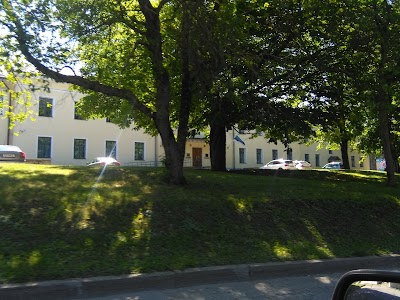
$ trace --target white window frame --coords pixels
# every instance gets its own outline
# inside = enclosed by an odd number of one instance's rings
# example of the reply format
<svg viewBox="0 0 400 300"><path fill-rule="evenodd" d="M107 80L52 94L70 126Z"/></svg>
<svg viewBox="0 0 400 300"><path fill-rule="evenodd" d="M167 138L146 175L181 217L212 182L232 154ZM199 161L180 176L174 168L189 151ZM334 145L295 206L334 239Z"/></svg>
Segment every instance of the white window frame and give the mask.
<svg viewBox="0 0 400 300"><path fill-rule="evenodd" d="M321 158L319 153L316 153L315 156L315 165L316 167L320 167L321 166L321 162L320 160Z"/></svg>
<svg viewBox="0 0 400 300"><path fill-rule="evenodd" d="M272 149L272 153L271 151L272 156L272 160L280 159L279 158L279 153L278 149ZM276 157L274 157L274 153L276 153Z"/></svg>
<svg viewBox="0 0 400 300"><path fill-rule="evenodd" d="M105 153L104 151L105 155L106 156L110 156L110 155L111 154L107 154L107 142L114 142L115 144L114 150L115 156L111 156L112 157L116 159L117 159L118 153L118 141L114 140L110 140L106 139L104 144L105 148L104 147Z"/></svg>
<svg viewBox="0 0 400 300"><path fill-rule="evenodd" d="M259 148L256 148L256 163L259 164L263 164L264 162L264 153L263 149ZM258 161L258 151L260 151L260 161Z"/></svg>
<svg viewBox="0 0 400 300"><path fill-rule="evenodd" d="M247 162L247 153L246 148L241 147L238 149L239 153L239 163L242 164L246 164ZM243 156L242 157L241 152L243 152ZM243 157L243 161L242 159Z"/></svg>
<svg viewBox="0 0 400 300"><path fill-rule="evenodd" d="M72 156L74 160L83 160L87 159L87 150L88 140L87 138L83 138L75 137L77 138L73 138L73 143ZM85 141L84 158L76 158L75 155L75 141L78 140L83 140Z"/></svg>
<svg viewBox="0 0 400 300"><path fill-rule="evenodd" d="M86 121L88 120L84 118L78 114L77 115L76 108L77 110L76 104L80 101L74 101L73 115L73 119L75 120L82 121Z"/></svg>
<svg viewBox="0 0 400 300"><path fill-rule="evenodd" d="M51 159L53 155L53 146L54 138L52 136L38 135L36 139L36 157L39 159ZM50 138L50 157L39 157L39 153L38 149L39 145L39 138Z"/></svg>
<svg viewBox="0 0 400 300"><path fill-rule="evenodd" d="M55 99L51 97L39 96L38 111L38 116L41 117L50 118L54 118L54 107ZM51 100L51 116L44 115L40 115L40 102L42 99Z"/></svg>
<svg viewBox="0 0 400 300"><path fill-rule="evenodd" d="M134 141L133 147L134 145L134 150L133 157L134 161L146 161L146 143L142 141ZM136 159L136 143L144 144L143 145L143 159Z"/></svg>
<svg viewBox="0 0 400 300"><path fill-rule="evenodd" d="M287 160L293 160L293 149L291 148L287 148Z"/></svg>

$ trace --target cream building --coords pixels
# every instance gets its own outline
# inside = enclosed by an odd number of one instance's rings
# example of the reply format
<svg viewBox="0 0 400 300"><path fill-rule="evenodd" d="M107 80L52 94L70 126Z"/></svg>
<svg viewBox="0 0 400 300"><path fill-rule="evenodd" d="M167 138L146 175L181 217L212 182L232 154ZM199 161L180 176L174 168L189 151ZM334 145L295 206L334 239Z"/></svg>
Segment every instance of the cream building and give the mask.
<svg viewBox="0 0 400 300"><path fill-rule="evenodd" d="M60 165L84 165L95 157L113 155L124 165L139 166L161 166L164 150L159 136L152 137L142 131L131 128L123 129L105 119L83 120L76 114L75 104L84 96L78 92L70 90L68 84L51 82L47 91L40 90L31 93L33 105L32 109L35 115L35 120L28 119L9 130L9 121L5 116L5 108L0 111L0 144L13 144L18 146L26 152L28 161L39 163L48 163ZM288 158L309 161L313 167L321 167L328 162L329 157L334 156L340 157L340 151L323 149L317 150L316 145L308 146L300 144L290 144L292 151L288 155L283 144L268 143L263 136L252 138L250 133L231 130L227 132L226 151L226 165L228 169L258 168L274 158ZM210 149L208 144L204 142L204 136L200 135L187 141L185 155L185 167L195 167L210 168ZM361 156L356 152L349 152L351 167L355 169L370 169L370 161L361 162ZM20 84L12 86L8 84L8 88L19 91L28 88ZM10 94L5 92L0 100L10 104L11 99ZM242 143L234 138L240 137Z"/></svg>

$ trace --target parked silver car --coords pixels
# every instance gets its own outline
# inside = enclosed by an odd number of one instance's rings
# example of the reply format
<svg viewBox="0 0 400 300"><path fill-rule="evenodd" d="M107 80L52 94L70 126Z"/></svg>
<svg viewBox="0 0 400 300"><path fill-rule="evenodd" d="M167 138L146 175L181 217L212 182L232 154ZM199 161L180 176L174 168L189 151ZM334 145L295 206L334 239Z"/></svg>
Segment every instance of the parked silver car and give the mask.
<svg viewBox="0 0 400 300"><path fill-rule="evenodd" d="M332 162L328 163L321 168L328 169L344 169L343 164L342 162Z"/></svg>
<svg viewBox="0 0 400 300"><path fill-rule="evenodd" d="M268 163L260 168L261 169L269 169L280 170L278 169L287 170L293 170L297 168L292 160L278 159L277 160L273 160Z"/></svg>
<svg viewBox="0 0 400 300"><path fill-rule="evenodd" d="M297 169L311 169L311 163L307 162L308 161L299 160L295 160L294 163Z"/></svg>
<svg viewBox="0 0 400 300"><path fill-rule="evenodd" d="M18 146L10 145L0 145L0 161L5 162L3 161L14 162L25 162L26 160L26 153L21 150Z"/></svg>

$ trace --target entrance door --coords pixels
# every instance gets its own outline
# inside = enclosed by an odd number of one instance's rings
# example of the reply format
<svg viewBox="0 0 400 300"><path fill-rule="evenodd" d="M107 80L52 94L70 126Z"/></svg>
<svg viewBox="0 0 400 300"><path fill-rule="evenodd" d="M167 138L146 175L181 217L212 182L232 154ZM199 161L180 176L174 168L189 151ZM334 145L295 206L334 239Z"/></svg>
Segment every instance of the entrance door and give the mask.
<svg viewBox="0 0 400 300"><path fill-rule="evenodd" d="M202 148L192 148L193 166L194 167L202 167Z"/></svg>

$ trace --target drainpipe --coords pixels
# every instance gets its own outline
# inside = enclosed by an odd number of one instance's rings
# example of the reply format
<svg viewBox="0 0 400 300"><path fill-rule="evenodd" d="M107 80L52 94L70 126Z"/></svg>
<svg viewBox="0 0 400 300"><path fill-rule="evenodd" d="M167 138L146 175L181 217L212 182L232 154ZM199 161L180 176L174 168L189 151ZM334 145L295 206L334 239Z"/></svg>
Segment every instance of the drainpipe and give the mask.
<svg viewBox="0 0 400 300"><path fill-rule="evenodd" d="M11 139L11 131L10 126L11 124L10 117L8 117L7 132L7 145L10 145ZM8 109L11 114L11 104L12 99L10 91L8 87L7 86L8 98Z"/></svg>

